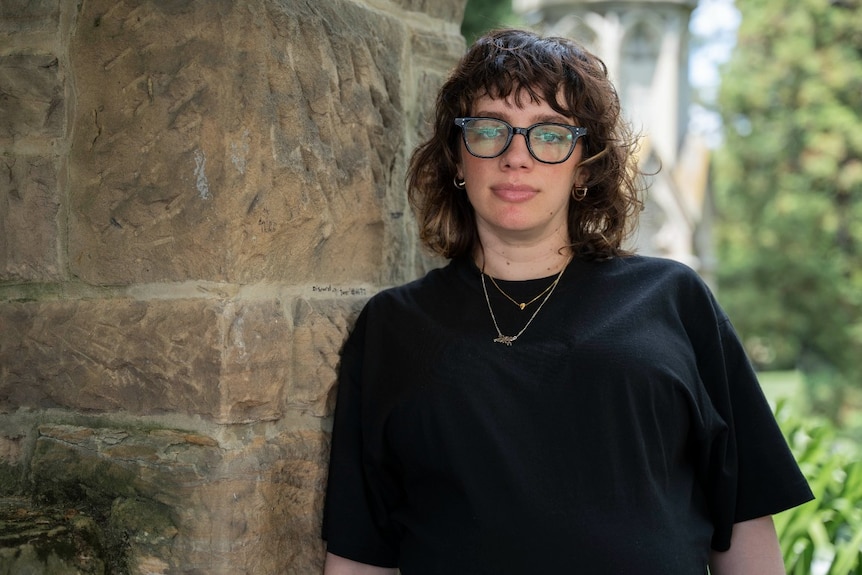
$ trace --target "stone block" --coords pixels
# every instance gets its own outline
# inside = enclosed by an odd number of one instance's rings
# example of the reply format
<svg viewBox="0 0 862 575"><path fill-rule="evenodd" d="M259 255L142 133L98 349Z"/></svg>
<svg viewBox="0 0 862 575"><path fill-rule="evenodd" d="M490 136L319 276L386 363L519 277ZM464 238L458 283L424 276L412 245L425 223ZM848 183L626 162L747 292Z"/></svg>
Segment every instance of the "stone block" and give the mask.
<svg viewBox="0 0 862 575"><path fill-rule="evenodd" d="M34 138L58 138L64 136L65 116L65 106L64 81L57 56L50 54L13 53L0 56L0 84L3 88L0 92L0 142L17 140L23 137Z"/></svg>
<svg viewBox="0 0 862 575"><path fill-rule="evenodd" d="M219 466L221 452L216 441L208 437L176 430L95 428L65 425L42 425L30 467L30 478L34 495L38 500L53 504L91 509L103 519L104 540L114 556L127 555L121 562L131 561L129 573L143 573L134 562L143 562L151 566L164 565L167 569L153 573L168 573L182 563L183 540L179 529L192 492Z"/></svg>
<svg viewBox="0 0 862 575"><path fill-rule="evenodd" d="M219 468L222 453L214 439L194 433L167 429L92 428L68 425L41 425L30 467L34 491L40 499L59 502L84 498L95 506L109 508L117 497L130 498L144 498L172 508L184 505L188 500L188 490L210 476L211 470Z"/></svg>
<svg viewBox="0 0 862 575"><path fill-rule="evenodd" d="M283 434L271 442L268 471L270 481L259 497L269 511L263 514L258 524L262 532L269 533L274 548L269 552L268 561L276 569L266 571L274 573L288 573L298 575L321 572L324 553L324 544L320 537L329 452L329 439L318 430Z"/></svg>
<svg viewBox="0 0 862 575"><path fill-rule="evenodd" d="M14 34L40 32L54 33L58 28L60 16L60 0L4 0L0 5L0 34Z"/></svg>
<svg viewBox="0 0 862 575"><path fill-rule="evenodd" d="M420 12L444 21L460 23L463 19L465 8L468 0L395 0L394 3L406 10Z"/></svg>
<svg viewBox="0 0 862 575"><path fill-rule="evenodd" d="M75 274L94 285L197 279L243 283L266 281L374 281L383 257L382 230L389 223L380 206L389 188L403 192L403 173L392 169L406 154L402 79L408 40L405 22L347 0L311 4L305 1L221 3L214 9L211 1L136 4L97 0L84 4L69 51L78 90L74 134L70 159L70 263Z"/></svg>
<svg viewBox="0 0 862 575"><path fill-rule="evenodd" d="M0 160L0 213L0 281L34 281L39 282L56 281L62 278L59 261L59 221L60 203L56 165L51 157L3 155Z"/></svg>
<svg viewBox="0 0 862 575"><path fill-rule="evenodd" d="M272 574L320 572L324 546L319 538L328 442L321 431L290 432L267 439L258 437L236 452L222 448L212 438L176 430L113 429L60 425L42 426L31 466L31 478L40 498L58 503L73 501L99 509L107 515L108 539L113 531L127 533L128 559L132 573L143 573L145 565L155 573L196 572L227 575L237 573Z"/></svg>
<svg viewBox="0 0 862 575"><path fill-rule="evenodd" d="M105 529L107 540L114 545L121 558L124 569L130 575L169 575L178 562L172 559L172 546L178 531L171 520L168 508L138 498L132 499L118 497L112 503Z"/></svg>
<svg viewBox="0 0 862 575"><path fill-rule="evenodd" d="M22 491L22 473L24 466L24 436L20 433L10 433L5 430L0 430L0 497L18 494Z"/></svg>
<svg viewBox="0 0 862 575"><path fill-rule="evenodd" d="M328 443L319 430L281 434L268 441L259 440L248 445L243 452L226 453L219 475L202 485L189 497L190 503L182 520L189 543L185 556L191 564L207 565L206 573L235 574L237 565L243 565L243 572L259 574L320 573L324 551L320 531L328 452Z"/></svg>
<svg viewBox="0 0 862 575"><path fill-rule="evenodd" d="M12 411L21 407L40 408L61 407L88 412L122 411L134 414L187 413L216 417L220 412L218 382L221 359L218 306L208 301L145 302L132 300L72 300L3 304L0 311L0 411Z"/></svg>
<svg viewBox="0 0 862 575"><path fill-rule="evenodd" d="M0 412L12 412L21 407L38 408L60 407L85 412L121 412L144 415L179 413L199 416L221 422L257 421L278 418L283 411L284 388L291 377L291 323L285 320L280 304L272 301L228 302L217 300L159 300L143 301L119 299L7 303L0 307Z"/></svg>
<svg viewBox="0 0 862 575"><path fill-rule="evenodd" d="M275 419L284 412L286 388L291 380L292 365L294 361L292 350L293 329L291 319L286 316L279 300L267 300L239 301L226 304L221 313L223 322L222 353L218 386L220 390L220 408L217 420L224 422L249 422Z"/></svg>
<svg viewBox="0 0 862 575"><path fill-rule="evenodd" d="M360 310L364 299L353 298L344 300L301 300L296 304L294 312L293 348L294 372L287 390L287 404L293 408L298 408L320 417L331 415L334 405L334 392L341 349L348 332ZM342 288L318 285L318 289L332 289L338 292L363 296L367 295L365 288Z"/></svg>
<svg viewBox="0 0 862 575"><path fill-rule="evenodd" d="M314 287L323 298L301 299L287 311L278 299L224 300L132 300L128 299L10 302L0 306L0 413L9 413L21 408L62 408L89 413L109 413L116 411L139 415L175 413L200 416L223 424L275 420L289 409L323 417L329 414L341 346L368 293L364 287L334 287L328 284Z"/></svg>
<svg viewBox="0 0 862 575"><path fill-rule="evenodd" d="M31 574L56 575L104 575L107 571L104 551L101 544L101 532L93 519L73 508L52 506L48 507L34 506L30 500L15 498L0 498L0 574L19 575Z"/></svg>

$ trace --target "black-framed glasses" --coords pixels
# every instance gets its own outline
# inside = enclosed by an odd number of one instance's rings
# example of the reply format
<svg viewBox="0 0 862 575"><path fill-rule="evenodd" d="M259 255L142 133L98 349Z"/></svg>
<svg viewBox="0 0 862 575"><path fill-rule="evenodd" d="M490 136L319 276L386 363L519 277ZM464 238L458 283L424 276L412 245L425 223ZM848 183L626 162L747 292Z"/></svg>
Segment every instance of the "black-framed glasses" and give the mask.
<svg viewBox="0 0 862 575"><path fill-rule="evenodd" d="M461 128L464 142L467 150L473 156L486 159L498 157L507 150L515 134L522 134L525 138L529 152L539 162L553 164L565 162L571 155L579 138L587 134L586 128L558 123L538 123L525 128L517 128L500 119L481 117L455 118L454 123Z"/></svg>

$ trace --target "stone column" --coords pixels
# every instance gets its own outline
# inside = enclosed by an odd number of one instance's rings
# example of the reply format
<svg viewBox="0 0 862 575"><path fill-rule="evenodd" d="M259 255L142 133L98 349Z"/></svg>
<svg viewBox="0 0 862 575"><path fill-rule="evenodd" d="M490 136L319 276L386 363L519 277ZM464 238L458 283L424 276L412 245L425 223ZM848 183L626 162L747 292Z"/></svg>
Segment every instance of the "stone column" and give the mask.
<svg viewBox="0 0 862 575"><path fill-rule="evenodd" d="M424 129L433 94L465 46L459 32L465 1L249 0L115 1L11 0L0 5L0 415L0 495L16 494L88 510L101 522L107 549L133 573L315 573L323 557L319 531L334 384L340 346L364 301L379 288L411 279L436 263L419 251L404 188L405 162Z"/></svg>

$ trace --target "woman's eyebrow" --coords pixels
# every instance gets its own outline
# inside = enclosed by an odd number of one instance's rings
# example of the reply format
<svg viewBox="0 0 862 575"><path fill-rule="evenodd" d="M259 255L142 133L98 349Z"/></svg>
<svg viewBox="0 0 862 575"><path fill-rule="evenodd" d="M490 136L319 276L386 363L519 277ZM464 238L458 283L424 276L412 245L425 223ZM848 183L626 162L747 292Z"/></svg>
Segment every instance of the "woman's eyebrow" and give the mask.
<svg viewBox="0 0 862 575"><path fill-rule="evenodd" d="M506 113L487 111L480 110L473 113L473 117L484 117L504 120L508 121Z"/></svg>
<svg viewBox="0 0 862 575"><path fill-rule="evenodd" d="M556 113L544 114L532 117L529 125L540 123L559 123L569 125L572 121L571 119ZM503 120L513 125L510 116L504 112L494 111L487 111L479 110L475 112L474 117L485 117Z"/></svg>
<svg viewBox="0 0 862 575"><path fill-rule="evenodd" d="M573 120L565 116L558 114L546 114L534 118L535 122L539 123L544 122L570 124Z"/></svg>

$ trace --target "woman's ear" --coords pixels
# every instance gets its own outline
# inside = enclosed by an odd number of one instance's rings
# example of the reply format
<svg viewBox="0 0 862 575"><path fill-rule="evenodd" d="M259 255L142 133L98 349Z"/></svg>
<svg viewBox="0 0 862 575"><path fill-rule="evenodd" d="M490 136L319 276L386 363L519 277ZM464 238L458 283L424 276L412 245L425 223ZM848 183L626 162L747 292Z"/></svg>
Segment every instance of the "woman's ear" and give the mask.
<svg viewBox="0 0 862 575"><path fill-rule="evenodd" d="M588 168L581 167L577 167L575 172L575 176L574 180L577 187L582 187L586 186L589 180L590 176L590 172Z"/></svg>

